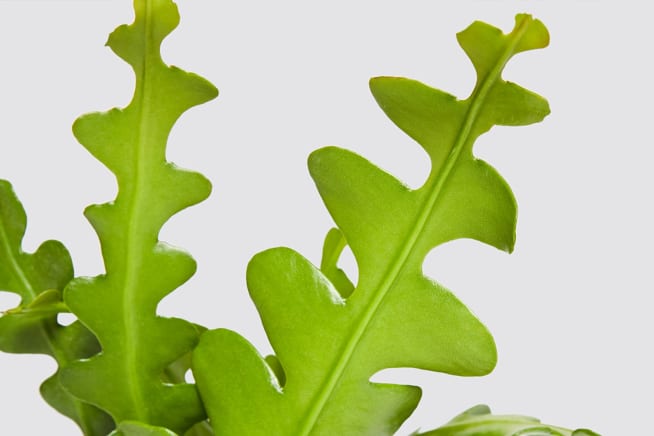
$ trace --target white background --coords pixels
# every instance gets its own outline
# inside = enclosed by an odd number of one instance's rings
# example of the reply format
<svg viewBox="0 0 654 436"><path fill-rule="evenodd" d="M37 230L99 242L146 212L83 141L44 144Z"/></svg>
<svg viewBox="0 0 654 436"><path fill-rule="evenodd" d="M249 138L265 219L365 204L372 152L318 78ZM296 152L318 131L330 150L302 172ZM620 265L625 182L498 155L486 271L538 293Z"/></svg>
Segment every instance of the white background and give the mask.
<svg viewBox="0 0 654 436"><path fill-rule="evenodd" d="M539 126L495 128L480 139L475 152L495 166L513 187L519 206L517 250L511 256L475 242L459 241L435 250L427 259L424 271L454 291L492 330L499 348L499 363L492 375L474 380L410 370L387 371L374 378L424 386L423 402L399 433L435 427L476 402L490 404L495 412L529 414L563 427L590 427L606 436L645 435L654 388L651 308L654 231L651 128L654 96L649 5L643 1L321 1L238 1L179 0L183 23L163 45L164 60L210 79L222 91L217 100L186 113L171 135L169 158L184 167L198 170L212 180L215 189L209 200L174 217L163 230L161 238L189 250L200 263L195 278L161 303L161 313L185 317L209 327L228 327L243 333L264 352L269 348L244 285L246 261L259 250L278 245L292 246L317 264L323 236L332 223L306 171L306 155L322 145L340 145L354 150L416 187L428 173L427 160L420 147L396 128L376 105L367 88L368 79L379 74L411 77L465 98L473 87L474 72L454 35L477 18L510 31L516 12L531 12L551 29L551 47L517 56L508 66L504 77L548 97L553 113ZM95 275L103 272L97 240L81 212L87 204L109 201L115 194L114 178L73 139L69 125L81 113L128 104L134 82L129 67L103 46L109 32L119 24L132 22L131 1L19 1L0 1L0 177L11 180L29 215L25 249L32 252L43 239L58 238L70 248L78 275ZM0 433L10 435L78 435L77 427L47 407L38 394L39 383L55 370L49 357L0 354ZM16 300L0 292L1 308L9 308Z"/></svg>

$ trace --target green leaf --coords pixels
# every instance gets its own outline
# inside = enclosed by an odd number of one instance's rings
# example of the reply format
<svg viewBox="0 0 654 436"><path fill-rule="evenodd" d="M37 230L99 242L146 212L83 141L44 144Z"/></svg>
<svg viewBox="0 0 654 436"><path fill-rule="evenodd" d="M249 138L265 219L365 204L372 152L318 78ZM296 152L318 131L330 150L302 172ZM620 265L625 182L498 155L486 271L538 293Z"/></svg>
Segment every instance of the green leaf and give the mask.
<svg viewBox="0 0 654 436"><path fill-rule="evenodd" d="M356 154L332 146L315 151L309 158L309 170L325 203L353 253L359 269L359 281L349 297L344 298L323 272L290 248L275 248L256 255L248 265L247 284L286 380L282 385L276 373L247 341L234 332L221 329L204 333L192 361L195 377L216 434L246 435L332 435L336 434L391 435L417 406L421 393L418 387L372 383L369 378L384 368L411 367L465 376L484 375L494 369L497 351L490 333L453 294L421 273L425 255L437 245L459 238L472 238L510 252L515 240L516 202L508 186L492 167L472 155L474 139L497 124L520 125L540 121L549 111L546 100L500 78L505 62L518 52L547 46L549 34L540 21L518 14L515 27L509 35L478 21L458 35L459 41L472 60L479 77L470 98L459 101L455 97L412 80L387 77L372 79L370 85L373 95L386 114L425 149L431 158L432 170L425 184L415 191Z"/></svg>
<svg viewBox="0 0 654 436"><path fill-rule="evenodd" d="M443 426L431 431L422 433L416 432L414 436L548 436L600 436L596 433L586 429L570 430L555 426L543 424L536 418L514 415L492 415L488 406L478 405L462 413Z"/></svg>
<svg viewBox="0 0 654 436"><path fill-rule="evenodd" d="M274 355L267 355L264 359L271 371L272 371L279 386L282 387L286 384L286 377L284 371L284 369L281 364L278 358Z"/></svg>
<svg viewBox="0 0 654 436"><path fill-rule="evenodd" d="M147 425L136 421L124 421L119 424L116 430L112 432L109 436L177 436L177 434L165 428Z"/></svg>
<svg viewBox="0 0 654 436"><path fill-rule="evenodd" d="M68 311L61 300L61 289L73 278L73 266L68 252L59 241L46 241L33 254L22 252L22 241L26 227L26 214L8 182L0 179L0 290L18 294L21 299L19 306L5 311L0 320L0 350L13 353L38 353L52 356L60 368L75 360L91 356L100 349L94 336L77 321L65 327L57 323L57 313ZM114 427L110 417L98 409L75 398L62 387L59 370L41 385L41 394L52 407L75 421L86 435L104 435Z"/></svg>
<svg viewBox="0 0 654 436"><path fill-rule="evenodd" d="M118 425L117 429L108 436L177 436L177 434L165 428L161 427L152 426L135 421L124 421ZM197 424L184 434L184 436L210 436L214 434L206 421Z"/></svg>
<svg viewBox="0 0 654 436"><path fill-rule="evenodd" d="M180 169L166 160L166 142L174 123L187 109L217 97L217 89L204 79L165 64L160 55L161 42L179 23L177 6L171 0L135 0L135 22L117 28L109 37L108 46L134 69L136 82L133 99L126 108L84 115L74 123L73 131L80 143L115 174L118 186L118 195L113 202L88 207L85 212L100 240L106 273L97 277L76 279L65 289L64 300L71 310L98 338L103 352L87 360L76 362L62 373L66 388L75 395L105 410L118 422L133 421L156 427L163 427L180 434L206 417L194 385L186 383L166 383L164 372L169 365L190 352L197 343L199 332L195 325L183 320L157 316L156 309L160 300L190 278L197 266L189 255L158 240L161 227L173 214L206 198L212 189L208 180L198 173Z"/></svg>
<svg viewBox="0 0 654 436"><path fill-rule="evenodd" d="M343 250L348 245L341 231L337 228L332 228L326 236L323 247L320 270L331 282L335 287L343 298L349 297L354 290L354 285L342 269L337 266L337 262L341 255Z"/></svg>
<svg viewBox="0 0 654 436"><path fill-rule="evenodd" d="M6 310L3 314L24 317L31 317L39 319L46 318L52 315L69 312L68 307L63 303L61 291L54 289L49 289L40 293L31 301L25 305L22 304L14 308Z"/></svg>
<svg viewBox="0 0 654 436"><path fill-rule="evenodd" d="M213 430L207 419L198 423L188 430L183 436L213 436L214 434Z"/></svg>

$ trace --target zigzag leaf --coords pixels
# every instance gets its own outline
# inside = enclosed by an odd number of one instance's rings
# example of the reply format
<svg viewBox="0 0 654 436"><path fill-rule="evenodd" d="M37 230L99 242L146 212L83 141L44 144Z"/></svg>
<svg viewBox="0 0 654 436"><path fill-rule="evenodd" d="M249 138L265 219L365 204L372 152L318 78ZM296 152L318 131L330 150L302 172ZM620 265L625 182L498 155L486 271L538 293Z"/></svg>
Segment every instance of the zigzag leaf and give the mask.
<svg viewBox="0 0 654 436"><path fill-rule="evenodd" d="M493 415L488 407L484 405L478 405L467 410L451 420L446 424L436 429L422 433L416 432L412 436L547 436L600 436L590 430L584 429L570 430L556 426L552 426L541 423L538 419L526 416L512 415Z"/></svg>
<svg viewBox="0 0 654 436"><path fill-rule="evenodd" d="M507 184L491 166L473 156L472 147L477 137L497 124L524 125L539 121L550 111L544 99L500 78L504 65L515 53L547 46L549 36L542 23L526 15L517 15L514 30L506 35L492 26L477 21L458 35L459 42L471 59L479 76L471 96L463 101L410 79L384 77L371 80L371 91L385 113L424 148L431 158L432 170L424 185L415 191L356 154L336 147L321 148L309 157L309 169L326 206L352 250L359 269L359 280L351 295L341 295L325 274L296 252L286 248L275 248L256 255L249 264L247 275L248 287L282 370L272 368L245 339L225 329L206 332L194 354L194 374L217 435L391 435L412 412L421 396L418 387L372 383L368 379L382 368L411 367L465 376L482 375L491 371L496 363L495 343L488 331L452 293L422 274L422 264L427 253L439 244L459 238L472 238L510 252L514 247L517 204ZM285 374L285 384L274 375Z"/></svg>
<svg viewBox="0 0 654 436"><path fill-rule="evenodd" d="M0 350L13 353L38 353L52 356L60 368L72 361L88 357L98 352L99 346L94 336L77 321L65 327L57 323L57 313L68 311L61 299L61 290L73 278L73 267L68 251L60 242L51 240L45 242L32 254L22 251L22 241L26 227L26 214L8 182L0 179L0 290L18 294L22 298L19 306L4 312L0 319ZM62 387L59 370L41 384L41 394L52 407L75 421L86 435L105 435L114 427L111 418L100 410L75 398Z"/></svg>
<svg viewBox="0 0 654 436"><path fill-rule="evenodd" d="M135 22L118 27L109 37L108 46L134 69L136 84L133 99L126 108L81 116L72 127L77 140L116 175L119 191L113 202L88 207L85 213L100 238L106 273L98 277L76 279L65 290L64 298L69 307L98 338L103 351L91 359L74 363L62 373L66 387L77 396L107 411L117 423L132 421L181 433L206 416L195 387L187 383L170 384L163 378L167 366L190 351L197 343L198 329L193 324L179 319L165 318L155 315L158 302L191 277L195 270L195 263L189 255L158 240L160 228L173 214L206 198L210 194L211 184L200 174L180 169L166 161L166 142L174 123L187 109L217 97L217 89L204 79L165 64L160 55L161 42L179 23L178 7L170 0L135 0Z"/></svg>

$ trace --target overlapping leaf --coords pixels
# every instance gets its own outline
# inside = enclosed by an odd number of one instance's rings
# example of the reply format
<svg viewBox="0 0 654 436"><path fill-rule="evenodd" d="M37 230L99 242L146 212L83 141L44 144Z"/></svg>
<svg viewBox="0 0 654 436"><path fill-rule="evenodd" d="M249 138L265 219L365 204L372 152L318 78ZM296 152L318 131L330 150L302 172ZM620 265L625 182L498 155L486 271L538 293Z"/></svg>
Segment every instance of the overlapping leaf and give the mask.
<svg viewBox="0 0 654 436"><path fill-rule="evenodd" d="M354 292L341 295L325 274L296 252L286 248L271 249L255 256L248 266L247 283L277 358L272 368L243 337L226 329L206 332L194 354L194 373L214 429L221 435L391 435L415 407L421 394L418 387L372 383L368 379L382 368L413 367L459 375L482 375L491 371L497 361L494 341L486 329L452 293L422 274L422 264L427 253L437 245L459 238L472 238L507 251L513 250L515 236L516 204L509 187L491 166L473 157L472 148L475 139L494 125L524 125L539 121L550 111L545 99L501 78L503 67L515 53L547 46L549 36L543 24L527 15L517 15L514 31L506 35L492 26L477 21L458 35L459 42L472 61L479 77L471 95L465 101L412 80L388 77L373 79L370 85L376 100L389 117L424 148L431 158L432 170L424 185L414 191L353 152L333 147L317 150L309 158L309 169L324 202L354 254L360 272ZM334 279L333 267L325 271Z"/></svg>
<svg viewBox="0 0 654 436"><path fill-rule="evenodd" d="M424 433L415 433L415 436L547 436L600 436L587 429L570 430L555 426L543 424L536 418L514 415L492 415L490 409L484 405L478 405L462 413L443 426Z"/></svg>
<svg viewBox="0 0 654 436"><path fill-rule="evenodd" d="M60 242L51 240L44 242L33 254L22 252L22 241L26 227L26 214L8 182L0 179L0 290L18 294L21 299L19 306L4 313L0 318L0 350L13 353L34 353L51 355L61 368L71 361L91 356L99 350L98 344L92 334L77 321L65 327L57 323L57 314L67 310L61 299L61 290L73 278L73 266L68 252ZM75 421L86 435L106 435L114 425L111 419L100 410L73 397L61 386L59 370L41 385L41 394L52 407Z"/></svg>
<svg viewBox="0 0 654 436"><path fill-rule="evenodd" d="M349 297L354 289L354 285L342 269L338 268L338 262L343 250L348 245L341 231L337 228L332 228L327 234L323 246L320 269L322 273L326 276L343 298Z"/></svg>
<svg viewBox="0 0 654 436"><path fill-rule="evenodd" d="M116 422L132 421L181 433L206 416L195 387L186 383L171 384L164 380L164 368L193 349L197 341L198 331L194 325L184 320L160 317L155 314L159 301L191 277L195 270L195 263L189 255L158 240L160 228L173 214L206 198L210 191L210 183L200 174L180 169L166 161L166 142L174 123L187 109L212 99L218 94L214 86L200 77L166 65L160 55L161 42L179 23L178 7L170 0L134 0L135 20L131 25L120 26L110 36L108 46L133 68L136 78L135 95L127 107L83 116L74 123L73 131L78 140L116 176L119 192L114 202L88 207L85 213L100 238L106 273L98 277L76 279L65 289L64 298L69 307L98 338L103 351L89 360L77 362L61 374L66 387L77 396L109 412Z"/></svg>
<svg viewBox="0 0 654 436"><path fill-rule="evenodd" d="M162 427L148 425L137 421L124 421L108 436L177 436L177 434L166 428ZM183 434L185 436L213 436L213 433L207 422L202 422Z"/></svg>

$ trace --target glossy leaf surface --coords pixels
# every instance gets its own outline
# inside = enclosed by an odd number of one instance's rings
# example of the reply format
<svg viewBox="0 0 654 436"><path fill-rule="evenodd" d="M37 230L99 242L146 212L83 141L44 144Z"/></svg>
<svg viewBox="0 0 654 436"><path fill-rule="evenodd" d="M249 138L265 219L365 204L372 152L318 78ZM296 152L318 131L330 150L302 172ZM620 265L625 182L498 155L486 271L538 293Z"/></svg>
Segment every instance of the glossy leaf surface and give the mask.
<svg viewBox="0 0 654 436"><path fill-rule="evenodd" d="M309 170L329 211L356 258L360 277L354 290L340 293L333 262L327 261L320 270L290 248L275 248L256 255L247 270L247 284L285 377L284 384L276 376L281 370L271 368L247 341L234 332L221 329L205 333L194 355L194 373L214 429L218 435L332 435L336 434L385 435L394 433L417 405L421 393L418 387L369 382L370 377L384 368L411 367L466 376L487 374L496 364L496 347L489 332L451 292L422 274L422 264L427 253L439 244L459 238L472 238L510 252L515 241L516 203L508 186L491 166L473 156L472 149L475 139L494 125L524 125L539 121L550 112L546 100L500 77L504 65L515 53L547 46L549 37L543 24L527 15L517 15L514 31L506 35L490 25L476 22L458 35L459 42L472 61L479 77L472 93L465 101L410 79L384 77L371 80L372 94L390 119L420 144L431 157L432 170L425 184L415 191L353 152L331 146L314 152L309 159ZM339 253L339 244L327 241L325 253Z"/></svg>
<svg viewBox="0 0 654 436"><path fill-rule="evenodd" d="M179 436L167 428L148 425L137 421L123 421L118 426L109 436ZM213 432L210 426L205 422L201 422L196 425L186 432L185 431L184 436L213 436Z"/></svg>
<svg viewBox="0 0 654 436"><path fill-rule="evenodd" d="M133 421L124 421L119 424L118 428L108 436L177 436L175 433L165 428L152 426Z"/></svg>
<svg viewBox="0 0 654 436"><path fill-rule="evenodd" d="M415 433L414 436L549 436L600 436L591 431L583 429L570 430L559 427L543 424L536 418L514 415L493 415L488 407L484 405L478 405L466 411L453 419L442 427L423 433Z"/></svg>
<svg viewBox="0 0 654 436"><path fill-rule="evenodd" d="M194 385L186 383L164 383L164 371L170 364L188 353L197 344L198 332L196 326L180 319L165 318L155 315L159 301L191 277L196 267L194 260L186 253L157 240L161 227L173 214L206 198L212 189L208 180L198 173L180 169L166 160L166 142L174 123L187 109L212 99L218 94L215 87L202 78L165 64L160 53L161 42L179 23L177 6L171 0L135 0L135 22L118 27L110 36L107 45L133 68L136 79L134 97L126 108L84 115L75 122L73 131L80 143L115 174L119 193L113 202L88 207L85 213L100 238L106 274L92 278L75 279L65 290L64 299L73 312L98 338L103 351L89 360L76 362L63 373L65 385L73 394L108 411L117 423L132 421L156 427L163 427L180 434L206 416Z"/></svg>
<svg viewBox="0 0 654 436"><path fill-rule="evenodd" d="M332 228L327 234L324 242L320 268L321 272L328 278L343 298L349 297L354 290L354 285L343 270L338 267L337 263L347 243L341 231L337 228Z"/></svg>
<svg viewBox="0 0 654 436"><path fill-rule="evenodd" d="M91 356L99 350L98 343L91 333L77 321L65 327L57 323L57 313L68 311L61 299L61 291L73 276L73 267L68 251L60 242L51 240L45 242L33 253L26 253L21 249L27 221L25 212L8 181L0 180L0 291L16 293L21 299L19 306L4 312L0 319L0 350L13 353L38 353L52 356L60 367L67 365L71 361ZM75 421L86 435L106 435L114 425L111 419L100 410L73 397L62 387L59 370L41 385L41 394L52 407Z"/></svg>

